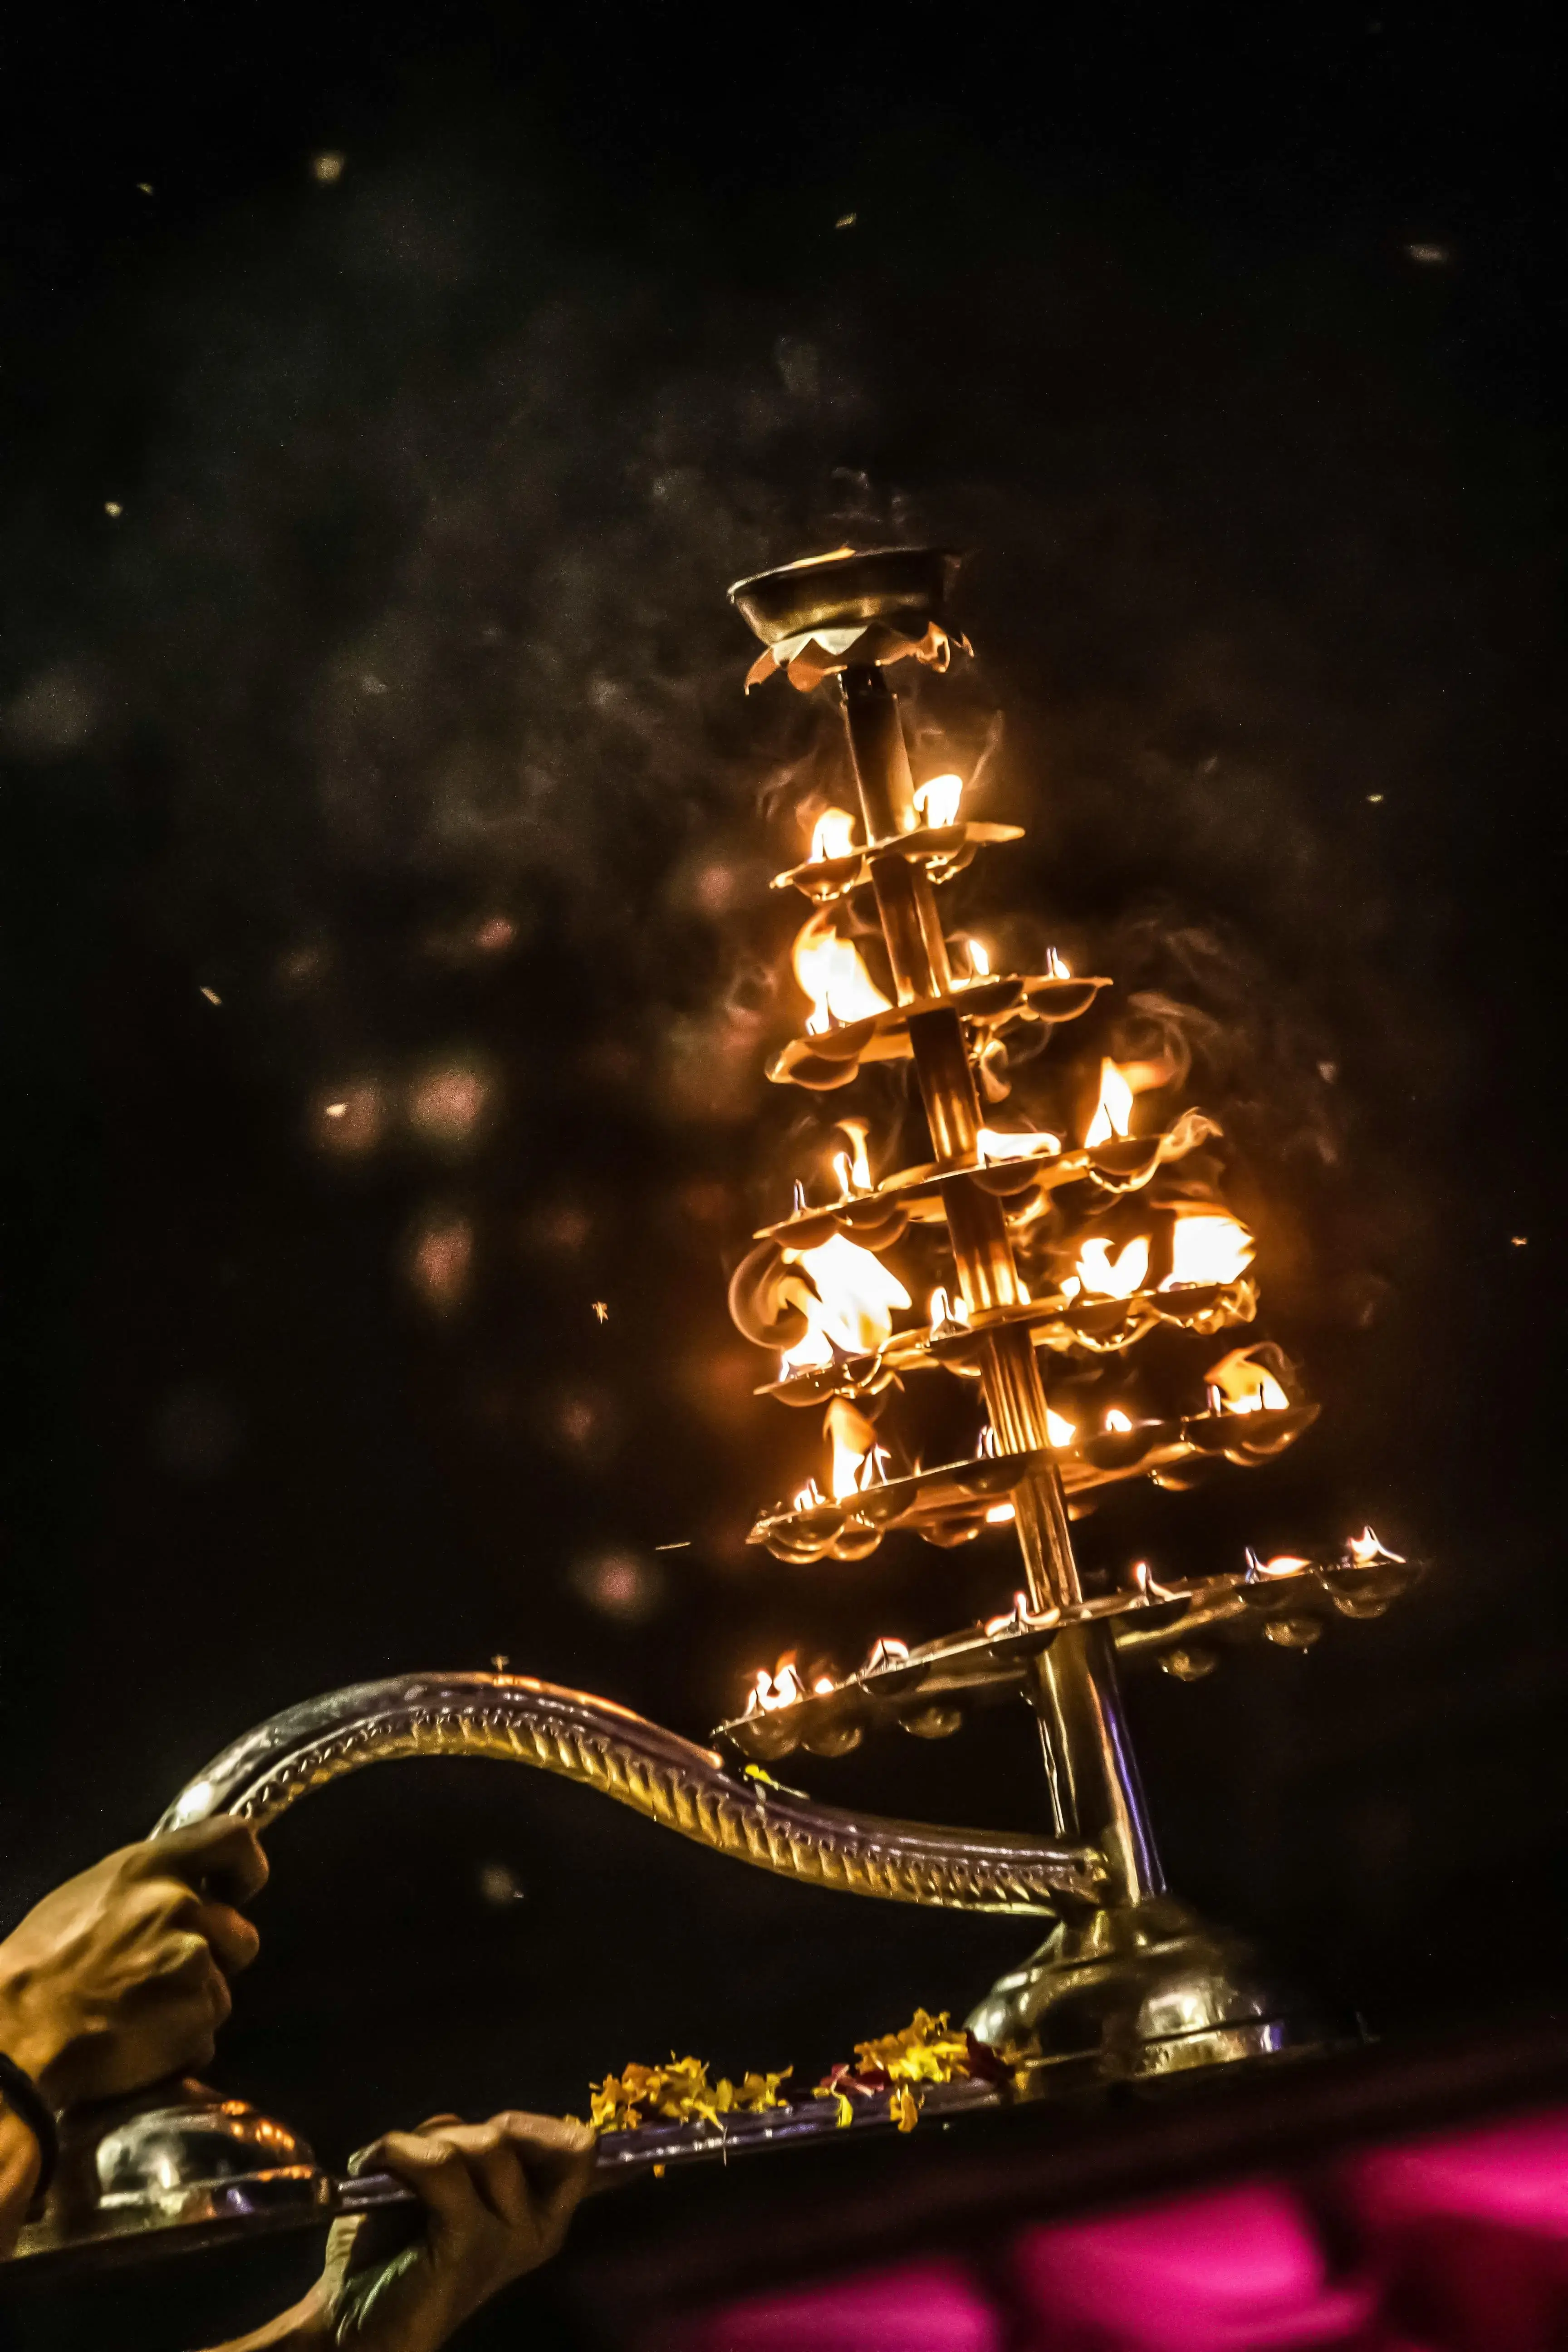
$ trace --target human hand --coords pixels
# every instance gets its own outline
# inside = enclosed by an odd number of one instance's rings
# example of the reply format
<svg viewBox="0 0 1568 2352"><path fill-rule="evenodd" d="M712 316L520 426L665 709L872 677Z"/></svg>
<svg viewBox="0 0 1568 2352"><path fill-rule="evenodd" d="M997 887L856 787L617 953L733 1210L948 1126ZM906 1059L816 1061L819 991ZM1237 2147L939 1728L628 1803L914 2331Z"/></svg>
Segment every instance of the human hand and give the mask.
<svg viewBox="0 0 1568 2352"><path fill-rule="evenodd" d="M431 2118L414 2132L393 2132L358 2154L349 2169L389 2171L415 2190L424 2210L424 2227L416 2242L389 2258L376 2254L384 2238L381 2216L342 2218L331 2228L323 2277L310 2298L316 2326L303 2329L300 2340L317 2340L361 2352L432 2352L472 2312L507 2284L542 2263L557 2251L591 2177L595 2137L587 2125L506 2111L479 2125L466 2125L449 2116Z"/></svg>
<svg viewBox="0 0 1568 2352"><path fill-rule="evenodd" d="M166 2075L205 2065L232 2005L226 1979L250 1963L259 1945L256 1930L235 1906L248 1901L265 1883L268 1867L253 1831L237 1818L220 1817L119 1850L47 1895L0 1945L0 2047L28 2073L56 2107L125 2095Z"/></svg>

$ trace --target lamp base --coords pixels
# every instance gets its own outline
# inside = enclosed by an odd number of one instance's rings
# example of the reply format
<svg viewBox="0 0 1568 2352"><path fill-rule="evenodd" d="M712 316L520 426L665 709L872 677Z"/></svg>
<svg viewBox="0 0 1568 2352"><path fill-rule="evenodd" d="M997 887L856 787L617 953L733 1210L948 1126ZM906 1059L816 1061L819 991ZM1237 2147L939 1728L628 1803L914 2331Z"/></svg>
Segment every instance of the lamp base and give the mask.
<svg viewBox="0 0 1568 2352"><path fill-rule="evenodd" d="M1045 2097L1117 2082L1148 2082L1216 2064L1315 2052L1352 2039L1319 2004L1268 1975L1255 1947L1239 1936L1210 1927L1173 1897L1160 1895L1126 1906L1100 1908L1062 1922L1021 1967L1001 1978L966 2021L977 2037L995 2047L1021 2046L1038 2054L1026 2058L1021 2087L1025 2097Z"/></svg>

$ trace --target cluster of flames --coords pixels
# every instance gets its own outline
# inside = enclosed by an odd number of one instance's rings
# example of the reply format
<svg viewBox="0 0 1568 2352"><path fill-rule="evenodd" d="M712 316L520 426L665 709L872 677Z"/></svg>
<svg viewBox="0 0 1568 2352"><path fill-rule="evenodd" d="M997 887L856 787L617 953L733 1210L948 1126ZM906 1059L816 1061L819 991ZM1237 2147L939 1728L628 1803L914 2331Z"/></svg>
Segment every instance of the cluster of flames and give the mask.
<svg viewBox="0 0 1568 2352"><path fill-rule="evenodd" d="M810 1249L785 1254L808 1277L796 1295L809 1327L804 1339L783 1355L780 1376L830 1365L839 1353L875 1353L890 1338L893 1314L913 1304L905 1287L873 1253L838 1234ZM1222 1210L1194 1208L1178 1213L1172 1230L1170 1267L1156 1285L1159 1291L1234 1283L1242 1276L1254 1255L1253 1236L1240 1221ZM1152 1237L1138 1234L1116 1249L1104 1235L1086 1240L1075 1265L1059 1285L1063 1298L1131 1299L1148 1285ZM1122 1064L1102 1062L1099 1098L1084 1140L1089 1144L1129 1134L1134 1094L1163 1076L1159 1064ZM856 1119L840 1123L850 1147L833 1155L842 1199L871 1189L865 1122ZM1004 1160L1060 1150L1059 1139L1048 1134L984 1129L981 1143L986 1159ZM931 1327L966 1320L967 1307L941 1290L932 1298Z"/></svg>
<svg viewBox="0 0 1568 2352"><path fill-rule="evenodd" d="M787 1293L805 1317L807 1331L781 1359L781 1377L830 1367L843 1357L879 1353L892 1336L894 1317L913 1307L910 1292L877 1255L838 1234L810 1248L785 1252L786 1264L799 1270ZM805 923L794 943L793 969L811 1008L805 1026L810 1034L891 1010L851 940L837 936L831 909L817 909ZM1169 1266L1155 1285L1159 1292L1236 1283L1254 1258L1253 1236L1240 1221L1219 1208L1184 1206L1171 1224ZM828 1496L811 1479L792 1499L796 1511L847 1499L886 1479L889 1459L870 1421L847 1399L835 1398L827 1407ZM1084 1241L1074 1267L1058 1285L1061 1300L1131 1300L1149 1286L1153 1236L1141 1234L1116 1245L1103 1234ZM1131 1137L1137 1096L1167 1083L1172 1071L1161 1061L1120 1063L1107 1056L1100 1063L1098 1095L1081 1139L1091 1150ZM1288 1409L1291 1399L1259 1349L1239 1349L1209 1368L1205 1385L1210 1412L1245 1413ZM841 1201L874 1190L864 1120L840 1121L846 1147L835 1152L832 1162ZM1060 1154L1062 1139L1041 1130L984 1129L980 1137L982 1158L990 1162ZM834 805L816 819L809 851L814 864L846 859L860 850L856 816ZM957 822L964 784L948 773L917 785L913 798L922 825L936 829ZM749 1704L752 1712L784 1706L808 1695L787 1659L773 1675L759 1673ZM961 1294L941 1286L931 1295L926 1319L932 1337L949 1336L969 1325L972 1308ZM990 975L990 960L981 941L959 941L971 984ZM1047 1423L1050 1444L1066 1449L1079 1439L1079 1424L1050 1408ZM1101 1424L1107 1432L1130 1432L1135 1424L1125 1410L1112 1406ZM1258 1574L1282 1574L1301 1565L1294 1560L1257 1563ZM1015 1517L1011 1502L990 1507L986 1519L998 1525ZM1051 950L1049 970L1068 978L1068 966ZM988 1428L981 1437L982 1453L997 1451Z"/></svg>
<svg viewBox="0 0 1568 2352"><path fill-rule="evenodd" d="M887 1449L877 1443L875 1425L850 1400L836 1396L827 1406L824 1423L831 1449L828 1492L825 1495L812 1479L793 1496L793 1508L804 1511L827 1500L842 1501L886 1480L889 1459ZM1240 1414L1290 1409L1291 1397L1258 1349L1241 1348L1232 1351L1210 1367L1204 1379L1209 1412ZM964 1328L968 1311L941 1288L932 1294L930 1313L932 1331ZM1047 1404L1047 1443L1063 1450L1077 1443L1080 1425ZM1106 1433L1129 1433L1136 1424L1127 1411L1114 1405L1105 1412L1101 1427ZM979 1455L994 1459L1001 1450L988 1423L979 1433ZM1002 1524L1014 1518L1013 1505L1002 1502L987 1509L987 1523Z"/></svg>
<svg viewBox="0 0 1568 2352"><path fill-rule="evenodd" d="M751 1679L744 1711L748 1717L777 1712L812 1697L828 1696L840 1687L840 1679L828 1670L816 1670L808 1681L798 1669L795 1653L789 1653L771 1670L760 1668ZM1026 1593L1015 1592L1011 1610L982 1622L981 1631L990 1638L1026 1633L1055 1621L1058 1612L1035 1613ZM1369 1526L1345 1542L1343 1563L1362 1569L1405 1565L1404 1557L1388 1549ZM1315 1564L1308 1555L1276 1554L1265 1559L1249 1547L1244 1551L1246 1583L1296 1576ZM1152 1602L1185 1597L1186 1588L1163 1586L1156 1578L1147 1559L1131 1562L1125 1580ZM909 1659L910 1645L896 1636L878 1636L858 1672L862 1675Z"/></svg>
<svg viewBox="0 0 1568 2352"><path fill-rule="evenodd" d="M837 936L831 909L814 912L795 938L792 961L795 980L812 1005L805 1024L807 1034L819 1035L833 1025L852 1024L891 1009L889 998L877 987L853 941ZM913 798L922 826L932 829L947 828L957 821L964 784L960 775L950 773L931 778L915 787ZM813 864L842 860L856 854L857 819L842 807L830 806L816 820L809 856ZM989 958L981 941L963 941L972 982L990 976ZM1066 965L1052 952L1051 971L1056 977L1070 977Z"/></svg>

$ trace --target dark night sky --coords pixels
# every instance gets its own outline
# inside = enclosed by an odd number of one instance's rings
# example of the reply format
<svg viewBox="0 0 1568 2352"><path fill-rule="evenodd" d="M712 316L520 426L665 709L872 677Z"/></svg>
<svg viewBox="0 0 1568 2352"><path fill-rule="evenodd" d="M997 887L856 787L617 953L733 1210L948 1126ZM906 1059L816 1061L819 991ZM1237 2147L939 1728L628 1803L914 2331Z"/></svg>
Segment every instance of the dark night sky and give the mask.
<svg viewBox="0 0 1568 2352"><path fill-rule="evenodd" d="M962 12L828 14L324 7L38 11L5 32L3 649L7 1454L0 1686L4 1910L144 1826L212 1750L276 1708L341 1682L497 1654L702 1733L752 1668L795 1639L851 1657L879 1630L933 1632L992 1601L1006 1557L899 1552L832 1575L774 1570L741 1543L752 1509L801 1475L814 1432L749 1395L763 1370L723 1319L725 1273L823 1129L757 1073L787 1024L787 912L765 893L832 740L782 687L745 702L729 579L837 539L930 532L976 551L961 603L978 663L918 696L920 723L963 765L1005 714L981 812L1029 823L1028 849L965 877L959 906L1202 1013L1192 1091L1224 1117L1260 1246L1266 1327L1301 1360L1324 1416L1288 1468L1188 1498L1117 1499L1089 1523L1087 1554L1203 1562L1373 1522L1433 1572L1395 1617L1184 1688L1139 1684L1132 1707L1177 1883L1274 1942L1389 2032L1559 1987L1568 1638L1558 1529L1561 1246L1554 1167L1562 646L1562 119L1529 20L1472 10ZM888 1914L753 1878L531 1777L426 1768L366 1776L285 1823L225 2071L338 2149L410 2107L574 2098L590 2072L676 2043L730 2063L825 2059L924 2000L963 2008L1018 1948L1017 1927ZM1043 1796L1010 1718L937 1750L879 1748L810 1776L888 1810L1033 1820Z"/></svg>

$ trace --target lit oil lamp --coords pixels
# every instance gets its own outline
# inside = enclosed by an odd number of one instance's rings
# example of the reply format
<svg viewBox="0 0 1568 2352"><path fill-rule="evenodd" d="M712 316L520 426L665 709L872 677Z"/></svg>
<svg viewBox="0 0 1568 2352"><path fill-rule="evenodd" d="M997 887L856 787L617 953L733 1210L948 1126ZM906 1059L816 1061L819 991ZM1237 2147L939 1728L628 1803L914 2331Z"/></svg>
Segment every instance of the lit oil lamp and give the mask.
<svg viewBox="0 0 1568 2352"><path fill-rule="evenodd" d="M1040 1363L1120 1358L1161 1327L1210 1339L1257 1315L1253 1234L1202 1185L1135 1207L1163 1170L1219 1132L1201 1111L1150 1121L1140 1106L1177 1075L1167 1064L1103 1059L1079 1146L1028 1126L987 1124L1008 1034L1080 1017L1108 982L1077 979L1053 950L1045 973L999 973L982 940L947 938L937 893L980 850L1016 837L1018 829L971 822L957 773L915 782L887 671L908 658L943 667L959 646L944 609L955 565L937 551L893 550L809 561L742 583L731 593L766 649L747 684L780 669L798 690L831 689L842 711L858 809L836 804L815 820L808 860L777 878L812 902L793 950L793 971L808 1006L799 1037L773 1058L768 1076L821 1092L851 1086L868 1063L911 1060L929 1134L930 1160L872 1180L867 1120L845 1121L837 1202L764 1230L731 1285L731 1311L747 1337L782 1349L773 1393L794 1404L826 1402L826 1496L813 1478L808 1507L764 1513L752 1537L786 1561L860 1559L897 1529L948 1548L1006 1530L1023 1576L1009 1612L912 1651L882 1638L857 1675L822 1677L782 1705L761 1698L719 1735L755 1749L765 1709L767 1753L834 1752L884 1722L945 1737L972 1706L1021 1693L1037 1716L1054 1829L1103 1861L1104 1893L980 2003L970 2022L986 2039L1031 2044L1041 2089L1098 2074L1149 2074L1311 2043L1330 2032L1321 2018L1277 1992L1237 1939L1208 1930L1167 1894L1119 1695L1116 1658L1154 1657L1181 1680L1199 1679L1225 1643L1247 1635L1304 1649L1331 1616L1376 1613L1413 1571L1365 1533L1333 1556L1248 1552L1241 1568L1189 1579L1137 1563L1110 1591L1085 1589L1068 1521L1118 1483L1182 1486L1214 1465L1260 1465L1297 1439L1315 1417L1285 1359L1269 1342L1231 1347L1203 1372L1204 1409L1162 1419L1120 1402L1069 1417L1049 1404ZM986 1412L969 1456L894 1476L864 1405L920 1371L978 1380ZM888 1257L919 1226L951 1259L921 1321ZM1052 1274L1031 1285L1019 1253L1048 1211ZM859 948L868 894L882 937L876 978Z"/></svg>

